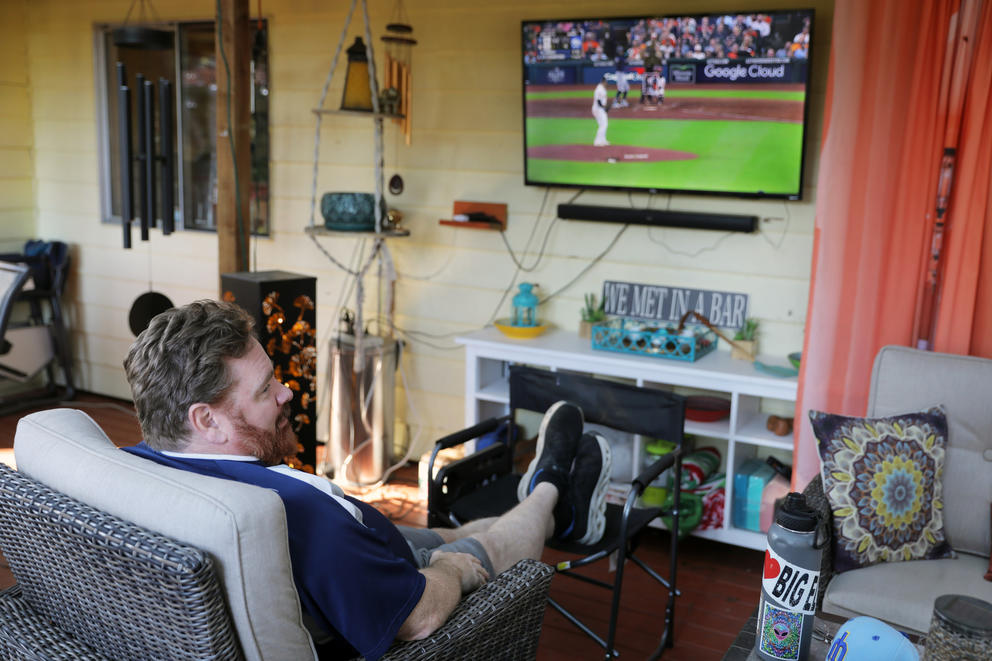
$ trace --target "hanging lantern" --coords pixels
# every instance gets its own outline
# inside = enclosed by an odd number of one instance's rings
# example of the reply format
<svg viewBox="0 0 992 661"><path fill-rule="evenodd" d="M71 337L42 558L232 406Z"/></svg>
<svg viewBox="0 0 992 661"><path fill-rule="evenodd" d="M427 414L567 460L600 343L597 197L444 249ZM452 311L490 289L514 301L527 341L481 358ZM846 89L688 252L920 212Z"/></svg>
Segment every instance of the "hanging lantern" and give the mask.
<svg viewBox="0 0 992 661"><path fill-rule="evenodd" d="M519 327L531 327L538 326L537 313L538 298L532 291L533 285L530 283L521 283L519 286L519 293L514 296L512 300L513 311L512 314L511 325Z"/></svg>
<svg viewBox="0 0 992 661"><path fill-rule="evenodd" d="M372 95L369 77L369 65L365 45L360 36L356 38L354 44L346 50L348 60L341 109L346 110L371 112L373 110Z"/></svg>

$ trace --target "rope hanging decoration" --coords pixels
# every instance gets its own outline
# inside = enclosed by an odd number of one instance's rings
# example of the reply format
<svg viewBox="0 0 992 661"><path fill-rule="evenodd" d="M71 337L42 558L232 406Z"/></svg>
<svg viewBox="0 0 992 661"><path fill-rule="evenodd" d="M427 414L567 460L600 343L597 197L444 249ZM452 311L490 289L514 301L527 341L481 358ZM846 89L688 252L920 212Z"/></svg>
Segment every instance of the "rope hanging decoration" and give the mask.
<svg viewBox="0 0 992 661"><path fill-rule="evenodd" d="M314 141L309 236L320 251L336 267L356 279L354 336L355 354L353 368L356 373L364 369L364 338L363 307L365 291L364 278L375 259L385 260L389 266L384 270L390 279L389 286L390 290L396 277L389 250L382 235L383 225L383 213L382 206L384 183L383 118L381 114L374 55L366 0L361 1L364 24L365 43L374 122L374 221L375 235L374 244L368 258L360 268L353 270L332 256L318 240L314 231L317 202L317 185L319 165L320 139L324 105L348 32L357 2L352 0L350 4L336 49L332 58L330 69L324 82L315 114L316 118ZM387 326L393 328L391 305L387 311Z"/></svg>

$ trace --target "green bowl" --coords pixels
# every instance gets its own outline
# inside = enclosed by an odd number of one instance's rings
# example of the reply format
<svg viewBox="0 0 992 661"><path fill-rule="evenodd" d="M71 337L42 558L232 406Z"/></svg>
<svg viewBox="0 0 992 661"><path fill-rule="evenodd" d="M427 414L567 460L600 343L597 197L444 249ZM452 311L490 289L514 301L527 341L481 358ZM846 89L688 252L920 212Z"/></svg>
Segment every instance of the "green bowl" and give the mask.
<svg viewBox="0 0 992 661"><path fill-rule="evenodd" d="M801 356L801 352L789 353L788 358L789 362L798 370L800 367Z"/></svg>

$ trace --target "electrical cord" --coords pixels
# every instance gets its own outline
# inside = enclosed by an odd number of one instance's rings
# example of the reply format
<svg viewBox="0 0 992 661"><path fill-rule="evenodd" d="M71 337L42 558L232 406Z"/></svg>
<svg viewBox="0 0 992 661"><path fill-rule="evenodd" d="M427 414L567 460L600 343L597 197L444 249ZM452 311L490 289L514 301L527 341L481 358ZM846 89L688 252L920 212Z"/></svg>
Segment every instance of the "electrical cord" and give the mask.
<svg viewBox="0 0 992 661"><path fill-rule="evenodd" d="M517 268L514 273L488 320L485 325L488 327L494 322L507 297L512 290L521 269L518 262L514 260L517 264ZM547 243L548 238L555 223L560 218L556 215L549 226L540 250L532 269L536 267L543 258ZM568 202L570 204L585 192L583 188L570 198ZM529 240L528 243L525 249L529 247Z"/></svg>
<svg viewBox="0 0 992 661"><path fill-rule="evenodd" d="M553 218L546 232L542 246L541 252L532 267L525 267L517 258L505 235L505 231L501 231L500 235L511 259L519 270L530 272L536 269L539 263L550 232L557 218ZM531 228L531 231L523 250L525 253L529 248L535 235L536 229L540 222L550 193L550 188L546 186L544 195L535 221Z"/></svg>
<svg viewBox="0 0 992 661"><path fill-rule="evenodd" d="M791 215L788 203L783 200L783 204L785 213L785 225L780 236L777 241L773 241L766 236L764 232L760 232L760 234L765 241L777 252L780 250L790 229ZM774 220L771 218L767 218L764 220Z"/></svg>
<svg viewBox="0 0 992 661"><path fill-rule="evenodd" d="M671 254L685 257L694 258L704 253L714 251L734 233L726 232L716 240L713 244L703 247L698 250L693 252L677 250L669 245L662 236L660 239L656 238L652 232L655 228L649 227L647 232L649 240L656 244L660 245ZM672 195L668 194L665 210L670 210ZM665 230L658 229L659 233Z"/></svg>
<svg viewBox="0 0 992 661"><path fill-rule="evenodd" d="M598 263L609 253L616 244L620 238L629 228L631 224L625 224L614 237L607 247L566 284L544 298L539 300L539 305L548 302L556 296L569 288Z"/></svg>

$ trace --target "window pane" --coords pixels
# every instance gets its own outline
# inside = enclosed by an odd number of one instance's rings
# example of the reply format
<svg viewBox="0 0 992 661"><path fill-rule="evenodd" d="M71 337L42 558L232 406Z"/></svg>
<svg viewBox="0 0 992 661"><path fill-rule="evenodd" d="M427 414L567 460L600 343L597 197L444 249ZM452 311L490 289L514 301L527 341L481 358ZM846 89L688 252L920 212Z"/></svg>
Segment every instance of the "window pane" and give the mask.
<svg viewBox="0 0 992 661"><path fill-rule="evenodd" d="M267 28L264 21L260 30L255 29L252 65L252 91L251 138L252 144L251 209L252 227L257 234L269 234L268 221L269 143L269 96L267 50Z"/></svg>
<svg viewBox="0 0 992 661"><path fill-rule="evenodd" d="M215 210L217 161L216 144L216 64L214 23L182 25L180 32L180 44L182 79L181 86L184 194L186 228L216 230ZM257 234L268 234L268 80L265 25L257 35L257 23L253 21L253 75L251 137L251 183L249 192L250 226ZM231 158L228 153L219 155L220 158Z"/></svg>
<svg viewBox="0 0 992 661"><path fill-rule="evenodd" d="M104 33L106 60L107 104L111 202L111 215L117 218L121 216L122 194L118 109L118 85L117 62L123 63L126 75L125 83L130 90L132 163L131 168L131 186L134 198L133 215L137 220L141 215L140 209L142 194L138 186L139 174L142 163L138 157L142 150L138 140L139 131L138 96L141 92L138 83L138 76L142 75L145 80L154 83L153 94L156 111L155 127L153 131L155 153L160 155L162 148L160 137L157 81L161 78L175 81L174 49L160 50L142 50L131 48L119 48L114 45L110 29ZM157 165L154 172L156 190L161 194L160 169ZM154 217L160 216L160 197L158 197ZM174 104L170 104L168 110L174 117Z"/></svg>
<svg viewBox="0 0 992 661"><path fill-rule="evenodd" d="M216 202L216 154L215 143L216 121L216 86L214 62L214 35L213 24L183 26L180 32L181 72L181 108L183 132L183 164L185 227L200 229L215 229L214 207Z"/></svg>

